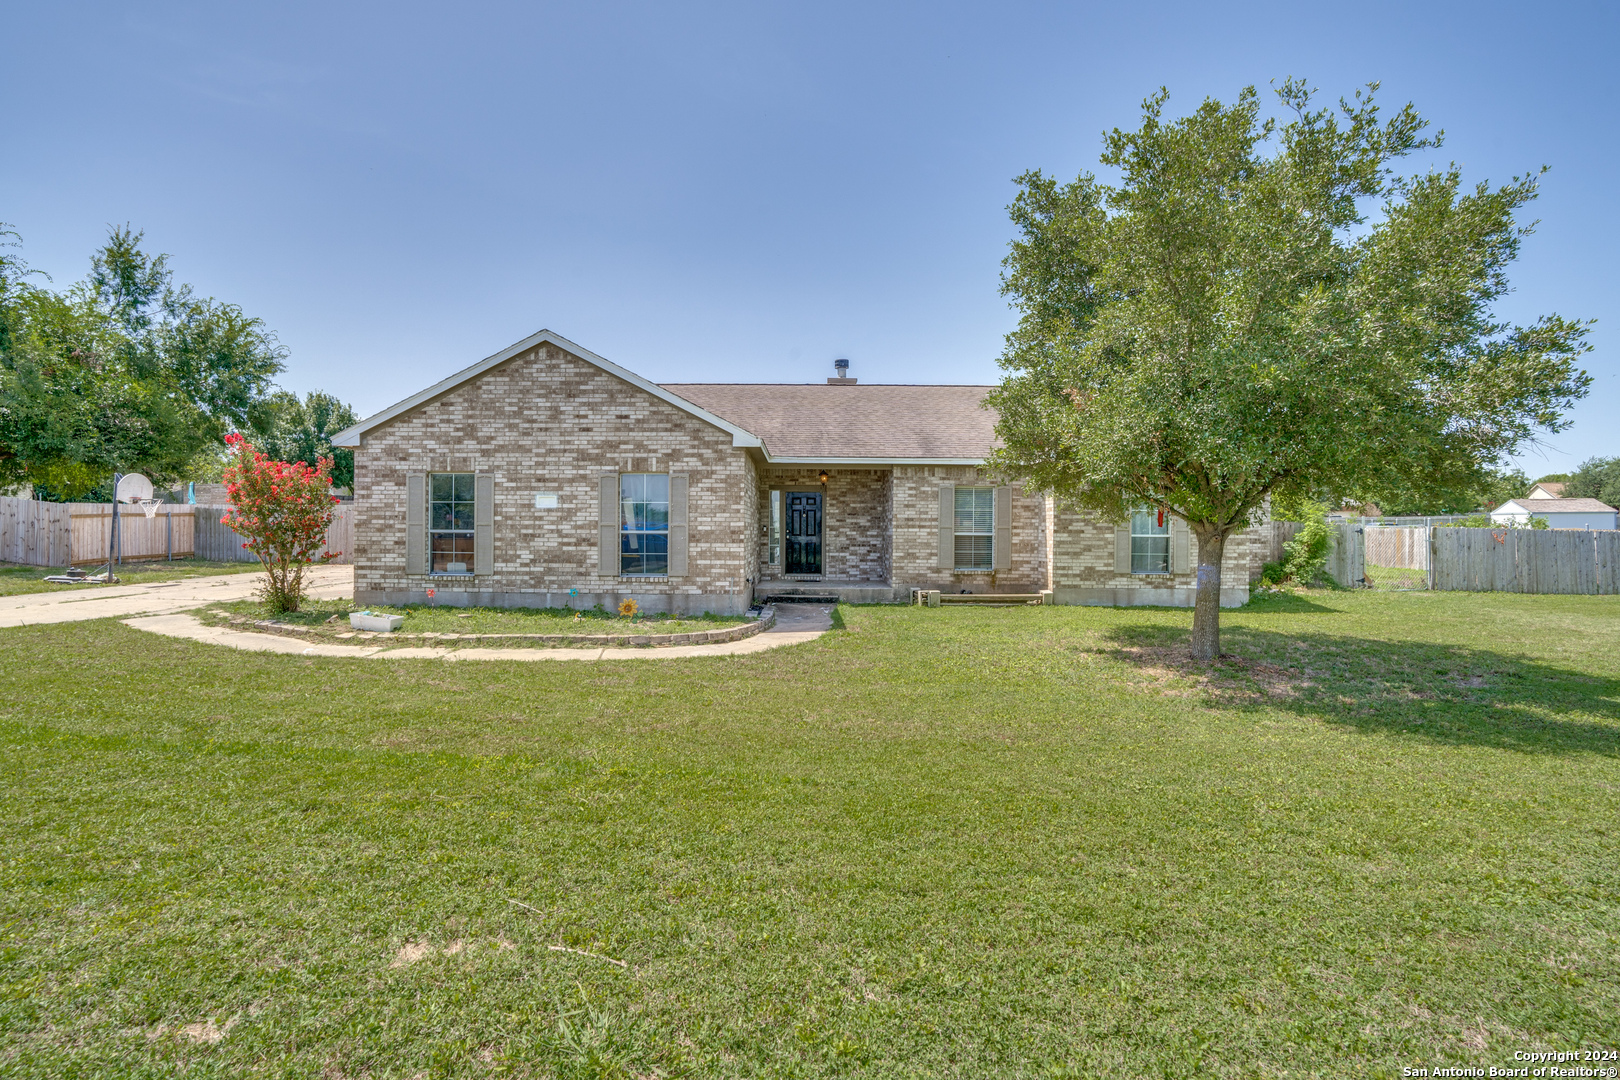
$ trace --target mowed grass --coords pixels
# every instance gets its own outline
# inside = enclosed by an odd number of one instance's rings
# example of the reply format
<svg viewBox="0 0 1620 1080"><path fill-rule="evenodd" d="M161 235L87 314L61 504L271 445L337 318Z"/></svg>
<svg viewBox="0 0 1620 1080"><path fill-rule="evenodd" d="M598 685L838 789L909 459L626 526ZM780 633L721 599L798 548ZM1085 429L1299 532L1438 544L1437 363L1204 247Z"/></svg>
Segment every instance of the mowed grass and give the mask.
<svg viewBox="0 0 1620 1080"><path fill-rule="evenodd" d="M117 585L132 585L199 576L258 572L261 568L257 562L218 562L188 558L172 560L147 560L126 562L115 568L114 576L119 579ZM45 581L45 577L61 575L67 571L65 567L45 567L0 563L0 596L4 596L64 590L77 590L88 594L106 587L92 584L58 584ZM98 565L87 565L80 568L90 575L104 573L107 567L104 562Z"/></svg>
<svg viewBox="0 0 1620 1080"><path fill-rule="evenodd" d="M587 663L360 662L232 652L91 622L0 631L5 649L0 1073L12 1076L535 1077L729 1076L1150 1077L1399 1076L1402 1066L1511 1065L1514 1051L1620 1045L1620 604L1603 597L1321 593L1271 598L1224 617L1230 661L1208 678L1178 660L1189 614L1151 610L842 608L843 627L808 645L741 657Z"/></svg>

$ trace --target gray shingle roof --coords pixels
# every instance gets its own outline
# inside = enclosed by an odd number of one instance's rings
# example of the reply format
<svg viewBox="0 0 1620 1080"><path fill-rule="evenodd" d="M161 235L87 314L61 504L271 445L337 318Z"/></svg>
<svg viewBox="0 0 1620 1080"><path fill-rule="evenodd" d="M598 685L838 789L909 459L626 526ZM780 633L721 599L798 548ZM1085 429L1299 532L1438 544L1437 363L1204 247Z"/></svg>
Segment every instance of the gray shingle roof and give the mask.
<svg viewBox="0 0 1620 1080"><path fill-rule="evenodd" d="M982 461L994 446L995 411L980 407L989 386L952 385L702 384L661 384L662 388L762 438L771 460L806 459L831 462L840 459Z"/></svg>
<svg viewBox="0 0 1620 1080"><path fill-rule="evenodd" d="M1611 513L1616 510L1596 498L1518 498L1510 501L1530 513Z"/></svg>

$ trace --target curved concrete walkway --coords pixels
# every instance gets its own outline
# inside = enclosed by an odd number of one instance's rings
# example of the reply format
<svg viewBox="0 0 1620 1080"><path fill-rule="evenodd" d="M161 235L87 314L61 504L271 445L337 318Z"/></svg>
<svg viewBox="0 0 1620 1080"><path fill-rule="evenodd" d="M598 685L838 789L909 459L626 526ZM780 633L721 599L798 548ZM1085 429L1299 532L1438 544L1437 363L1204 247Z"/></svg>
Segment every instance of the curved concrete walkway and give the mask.
<svg viewBox="0 0 1620 1080"><path fill-rule="evenodd" d="M267 652L314 657L343 657L357 659L411 659L533 661L549 660L574 661L666 659L750 654L816 639L832 626L829 607L810 612L790 612L784 627L782 606L778 606L778 626L740 641L701 645L637 648L468 648L364 646L313 643L294 637L209 626L185 613L155 615L124 620L126 625L149 632L248 651ZM809 609L813 605L790 605Z"/></svg>
<svg viewBox="0 0 1620 1080"><path fill-rule="evenodd" d="M208 626L185 612L218 602L252 597L261 577L256 572L230 575L215 575L130 586L83 586L59 591L0 597L0 628L118 617L134 629L243 650L307 656L362 658L473 660L572 660L659 659L750 654L815 639L831 627L831 605L778 604L774 627L742 641L702 645L641 648L476 648L402 647L314 643L287 636ZM312 567L306 574L312 599L341 599L353 596L353 572L350 566Z"/></svg>

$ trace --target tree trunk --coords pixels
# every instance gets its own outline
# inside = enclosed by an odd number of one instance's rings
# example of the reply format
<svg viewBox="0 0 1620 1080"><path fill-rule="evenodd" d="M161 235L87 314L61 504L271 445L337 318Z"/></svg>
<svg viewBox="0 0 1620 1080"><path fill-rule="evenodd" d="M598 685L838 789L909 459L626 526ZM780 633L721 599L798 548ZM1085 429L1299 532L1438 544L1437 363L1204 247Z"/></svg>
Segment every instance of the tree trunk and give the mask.
<svg viewBox="0 0 1620 1080"><path fill-rule="evenodd" d="M1226 536L1225 532L1197 530L1198 549L1194 617L1191 641L1191 653L1194 660L1213 661L1220 657L1220 630L1219 623L1221 592L1221 566Z"/></svg>

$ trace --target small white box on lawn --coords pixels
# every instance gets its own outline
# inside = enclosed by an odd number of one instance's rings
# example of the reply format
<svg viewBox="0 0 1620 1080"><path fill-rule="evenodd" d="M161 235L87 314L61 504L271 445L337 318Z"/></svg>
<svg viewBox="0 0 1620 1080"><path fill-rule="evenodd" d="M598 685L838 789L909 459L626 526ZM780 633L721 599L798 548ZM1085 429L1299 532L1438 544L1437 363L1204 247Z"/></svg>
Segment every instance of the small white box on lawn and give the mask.
<svg viewBox="0 0 1620 1080"><path fill-rule="evenodd" d="M351 612L349 618L352 629L383 632L391 632L399 629L403 622L404 617L400 615L386 614L377 614L369 612Z"/></svg>

